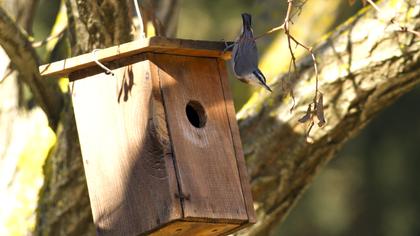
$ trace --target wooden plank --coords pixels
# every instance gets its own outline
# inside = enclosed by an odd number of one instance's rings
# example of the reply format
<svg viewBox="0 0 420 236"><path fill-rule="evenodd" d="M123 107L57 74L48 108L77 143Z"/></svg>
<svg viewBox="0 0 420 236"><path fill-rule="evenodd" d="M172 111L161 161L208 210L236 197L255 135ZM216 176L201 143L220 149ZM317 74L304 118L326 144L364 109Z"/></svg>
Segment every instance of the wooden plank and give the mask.
<svg viewBox="0 0 420 236"><path fill-rule="evenodd" d="M215 236L226 235L227 232L231 232L240 225L236 224L212 223L200 222L176 221L148 235L153 236L193 236Z"/></svg>
<svg viewBox="0 0 420 236"><path fill-rule="evenodd" d="M236 114L230 88L229 87L227 73L225 65L225 61L218 59L218 67L220 79L222 86L225 101L226 109L227 114L231 132L235 150L239 174L241 180L241 184L245 203L248 216L249 223L256 223L256 218L255 211L253 205L253 200L251 192L250 180L248 176L246 165L243 152L239 130L236 118Z"/></svg>
<svg viewBox="0 0 420 236"><path fill-rule="evenodd" d="M137 235L143 232L155 229L161 225L183 217L180 200L175 197L178 190L172 158L172 152L166 127L164 111L158 82L158 78L152 78L158 72L149 69L149 61L142 61L132 65L114 70L116 77L102 73L78 80L76 76L85 77L82 73L72 74L72 96L90 198L94 221L96 225L98 235Z"/></svg>
<svg viewBox="0 0 420 236"><path fill-rule="evenodd" d="M150 60L160 68L159 74L169 130L175 156L178 177L185 218L197 218L239 223L248 221L236 160L234 146L227 116L222 86L219 79L218 66L217 60L213 58L202 58L161 54L152 56ZM197 128L192 125L186 116L186 104L191 101L195 101L201 104L204 108L207 120L203 127Z"/></svg>
<svg viewBox="0 0 420 236"><path fill-rule="evenodd" d="M100 50L95 53L97 59L103 63L109 62L133 55L148 52L155 52L179 55L191 55L203 57L213 57L229 59L230 55L229 51L224 52L226 45L224 42L205 41L180 39L173 39L161 37L146 38L148 39L130 42ZM66 77L72 72L83 69L96 66L92 53L85 54L70 58L64 60L43 65L38 68L43 77Z"/></svg>

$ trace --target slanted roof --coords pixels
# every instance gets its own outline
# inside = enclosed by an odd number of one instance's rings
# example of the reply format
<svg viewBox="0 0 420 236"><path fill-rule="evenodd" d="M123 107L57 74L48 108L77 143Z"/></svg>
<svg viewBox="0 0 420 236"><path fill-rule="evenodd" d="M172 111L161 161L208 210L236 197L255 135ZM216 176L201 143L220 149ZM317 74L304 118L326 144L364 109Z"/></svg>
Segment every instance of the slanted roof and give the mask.
<svg viewBox="0 0 420 236"><path fill-rule="evenodd" d="M207 41L180 39L173 39L161 37L151 37L144 40L139 40L107 48L96 52L96 59L103 63L105 62L109 62L128 57L137 54L149 52L170 54L177 55L185 55L201 57L212 57L216 58L229 59L231 53L228 51L224 51L226 46L225 42ZM39 69L42 76L47 77L67 77L72 72L91 67L96 65L92 53L87 53L74 57L51 63L40 66Z"/></svg>

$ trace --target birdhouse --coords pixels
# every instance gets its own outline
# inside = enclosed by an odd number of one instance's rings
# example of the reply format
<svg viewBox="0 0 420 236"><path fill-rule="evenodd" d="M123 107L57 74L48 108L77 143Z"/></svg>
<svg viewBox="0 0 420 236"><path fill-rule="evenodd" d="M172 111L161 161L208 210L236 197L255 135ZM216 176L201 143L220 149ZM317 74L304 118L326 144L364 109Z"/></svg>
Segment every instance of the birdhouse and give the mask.
<svg viewBox="0 0 420 236"><path fill-rule="evenodd" d="M221 42L196 41L154 37L116 46L41 66L40 71L44 77L68 76L70 83L70 88L94 221L98 235L227 235L255 222L255 215L243 153L224 61L229 53L223 51L225 44ZM98 61L111 70L107 73L94 61Z"/></svg>

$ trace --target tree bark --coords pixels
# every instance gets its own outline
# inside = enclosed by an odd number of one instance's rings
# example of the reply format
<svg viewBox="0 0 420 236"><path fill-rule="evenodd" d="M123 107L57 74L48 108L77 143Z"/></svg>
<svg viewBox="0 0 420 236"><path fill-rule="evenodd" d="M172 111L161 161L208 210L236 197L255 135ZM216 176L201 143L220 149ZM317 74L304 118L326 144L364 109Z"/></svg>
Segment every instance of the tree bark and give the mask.
<svg viewBox="0 0 420 236"><path fill-rule="evenodd" d="M148 0L146 1L142 1L144 7L142 9L145 13L146 20L150 20L154 25L158 36L159 35L169 37L174 37L176 34L178 22L177 21L179 13L180 5L180 0L172 0L168 1L162 0Z"/></svg>

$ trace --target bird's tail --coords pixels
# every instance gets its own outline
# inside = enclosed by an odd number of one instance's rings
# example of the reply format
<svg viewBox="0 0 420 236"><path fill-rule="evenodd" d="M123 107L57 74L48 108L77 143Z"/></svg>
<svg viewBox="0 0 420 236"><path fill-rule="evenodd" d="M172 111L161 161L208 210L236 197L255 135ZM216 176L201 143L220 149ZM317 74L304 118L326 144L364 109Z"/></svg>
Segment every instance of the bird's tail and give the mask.
<svg viewBox="0 0 420 236"><path fill-rule="evenodd" d="M252 20L251 21L252 17L250 14L246 13L243 13L241 14L243 22L243 27L244 31L245 29L247 30L251 30Z"/></svg>
<svg viewBox="0 0 420 236"><path fill-rule="evenodd" d="M260 82L261 85L266 89L271 92L272 92L272 90L266 83L266 79L265 77L259 69L258 69L253 72L253 73L257 78Z"/></svg>

